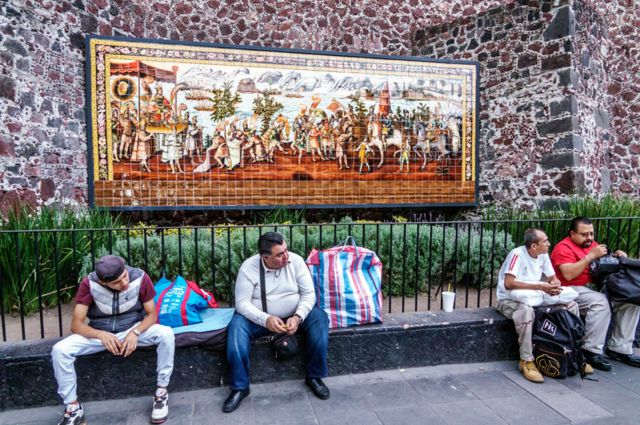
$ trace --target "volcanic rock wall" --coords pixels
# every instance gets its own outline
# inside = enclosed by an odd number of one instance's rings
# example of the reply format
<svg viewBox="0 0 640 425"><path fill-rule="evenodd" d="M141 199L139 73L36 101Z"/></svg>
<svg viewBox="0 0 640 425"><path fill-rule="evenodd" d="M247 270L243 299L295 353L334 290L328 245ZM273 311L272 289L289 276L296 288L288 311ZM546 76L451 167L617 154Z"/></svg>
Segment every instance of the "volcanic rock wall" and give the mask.
<svg viewBox="0 0 640 425"><path fill-rule="evenodd" d="M638 51L640 12L633 0L558 0L552 1L520 0L432 0L256 1L86 0L64 1L9 0L0 3L0 210L19 199L34 205L87 202L87 162L86 158L84 38L86 34L115 35L205 42L394 55L474 59L481 62L481 132L478 136L481 202L515 203L528 208L574 193L628 193L640 196L638 157L640 150L638 123L640 77Z"/></svg>

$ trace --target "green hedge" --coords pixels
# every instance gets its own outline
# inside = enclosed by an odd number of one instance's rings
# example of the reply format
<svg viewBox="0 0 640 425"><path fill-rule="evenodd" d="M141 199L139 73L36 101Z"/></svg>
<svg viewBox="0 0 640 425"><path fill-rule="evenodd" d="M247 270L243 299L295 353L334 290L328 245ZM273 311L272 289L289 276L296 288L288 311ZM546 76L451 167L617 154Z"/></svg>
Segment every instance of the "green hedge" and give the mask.
<svg viewBox="0 0 640 425"><path fill-rule="evenodd" d="M385 295L414 295L417 287L419 292L427 292L429 283L433 286L443 282L456 284L463 281L478 287L489 286L491 268L496 274L507 252L515 246L510 237L502 231L483 231L482 239L480 225L469 223L459 224L457 233L454 225L392 223L386 224L356 223L347 219L335 225L306 225L177 229L149 229L132 231L129 238L115 240L111 252L128 259L129 264L145 269L155 281L165 272L170 279L181 272L184 277L195 280L206 289L216 289L216 295L223 300L229 300L237 272L242 262L256 251L257 241L262 231L278 230L285 235L291 251L306 257L313 248L329 248L352 235L359 245L376 251L383 263L383 285ZM90 273L94 259L109 252L106 247L84 257L82 273Z"/></svg>

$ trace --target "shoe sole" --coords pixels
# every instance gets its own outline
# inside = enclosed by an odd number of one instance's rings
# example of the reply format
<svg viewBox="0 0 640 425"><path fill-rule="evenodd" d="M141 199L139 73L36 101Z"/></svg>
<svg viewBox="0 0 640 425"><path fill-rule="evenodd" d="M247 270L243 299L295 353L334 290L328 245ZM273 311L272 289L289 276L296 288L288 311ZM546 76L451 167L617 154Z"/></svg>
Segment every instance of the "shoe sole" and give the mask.
<svg viewBox="0 0 640 425"><path fill-rule="evenodd" d="M168 416L165 417L160 419L151 419L151 423L154 424L160 424L165 422L168 418Z"/></svg>
<svg viewBox="0 0 640 425"><path fill-rule="evenodd" d="M632 362L625 358L617 356L616 353L610 350L605 351L605 353L607 357L619 362L623 363L632 367L640 367L640 364Z"/></svg>

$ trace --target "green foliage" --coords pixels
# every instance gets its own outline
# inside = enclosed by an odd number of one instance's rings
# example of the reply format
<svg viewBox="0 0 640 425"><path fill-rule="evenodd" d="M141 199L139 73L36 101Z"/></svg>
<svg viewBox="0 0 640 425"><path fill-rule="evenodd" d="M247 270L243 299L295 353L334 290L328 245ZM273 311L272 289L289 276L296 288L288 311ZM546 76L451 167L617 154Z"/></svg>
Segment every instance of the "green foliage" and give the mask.
<svg viewBox="0 0 640 425"><path fill-rule="evenodd" d="M278 207L263 213L257 213L254 217L253 224L300 224L305 222L305 210L301 209L291 209L283 207Z"/></svg>
<svg viewBox="0 0 640 425"><path fill-rule="evenodd" d="M574 217L580 216L589 217L593 221L597 241L607 244L612 250L621 249L627 252L630 256L637 257L640 250L639 238L640 234L640 201L632 198L609 195L601 198L585 197L572 197L568 202L549 209L538 210L530 212L509 209L487 208L482 211L482 219L495 221L517 241L521 241L525 229L532 226L542 228L549 237L552 244L556 243L567 235L570 220Z"/></svg>
<svg viewBox="0 0 640 425"><path fill-rule="evenodd" d="M230 116L234 115L236 111L236 104L241 103L241 98L239 94L232 91L230 82L224 82L222 89L214 90L212 98L210 100L213 106L213 110L210 115L212 120L215 122L221 121Z"/></svg>
<svg viewBox="0 0 640 425"><path fill-rule="evenodd" d="M253 112L257 115L261 117L262 122L261 133L264 134L268 129L271 118L276 112L283 108L283 104L275 100L269 92L264 92L254 98L253 107Z"/></svg>
<svg viewBox="0 0 640 425"><path fill-rule="evenodd" d="M119 240L114 243L112 252L129 259L130 264L145 269L155 282L162 275L163 267L169 279L181 274L188 279L195 280L204 288L214 289L219 300L230 300L235 279L242 261L255 253L260 234L274 230L283 233L291 250L306 258L313 248L324 249L343 243L350 234L359 245L376 251L383 263L383 285L385 295L413 295L415 291L426 292L444 282L463 283L483 287L490 285L491 270L496 273L508 251L514 247L514 243L502 232L480 234L481 228L474 224L459 225L457 229L450 225L439 224L391 223L387 224L357 223L348 218L336 224L255 226L158 230L149 229L127 240ZM86 254L81 273L90 273L93 262L91 256ZM96 253L96 258L108 252L104 248Z"/></svg>
<svg viewBox="0 0 640 425"><path fill-rule="evenodd" d="M117 227L121 226L120 218L113 218L109 212L98 210L87 210L79 211L71 209L58 210L44 207L38 214L25 209L12 212L0 226L0 259L2 290L2 307L5 312L21 310L27 314L38 310L42 307L49 307L69 301L73 297L79 278L80 264L85 254L107 244L109 239L108 232L91 230ZM60 299L56 294L60 290Z"/></svg>

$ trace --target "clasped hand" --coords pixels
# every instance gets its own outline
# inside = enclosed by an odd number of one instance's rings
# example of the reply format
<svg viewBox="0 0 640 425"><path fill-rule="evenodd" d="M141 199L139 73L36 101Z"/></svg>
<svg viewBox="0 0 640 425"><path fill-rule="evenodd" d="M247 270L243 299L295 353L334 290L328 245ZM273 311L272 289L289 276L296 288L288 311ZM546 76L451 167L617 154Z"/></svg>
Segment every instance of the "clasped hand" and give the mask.
<svg viewBox="0 0 640 425"><path fill-rule="evenodd" d="M138 337L133 332L129 332L122 342L119 340L116 335L105 331L99 334L99 339L108 351L115 355L122 355L126 358L135 351L137 347Z"/></svg>
<svg viewBox="0 0 640 425"><path fill-rule="evenodd" d="M266 328L270 331L276 333L286 333L290 335L295 334L298 328L299 324L299 319L296 315L288 318L286 323L280 318L276 316L270 315L267 319L266 324Z"/></svg>
<svg viewBox="0 0 640 425"><path fill-rule="evenodd" d="M540 290L552 296L558 295L562 292L562 288L559 283L552 283L542 282L538 285L540 285Z"/></svg>

